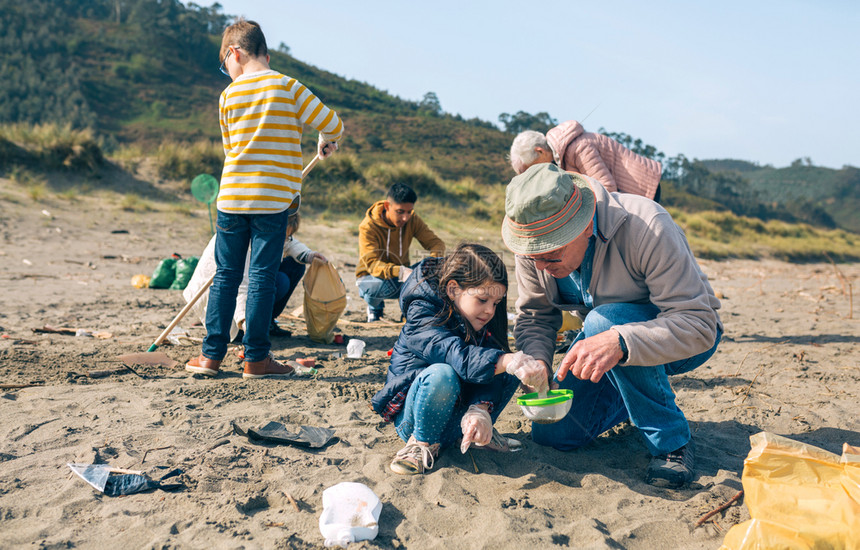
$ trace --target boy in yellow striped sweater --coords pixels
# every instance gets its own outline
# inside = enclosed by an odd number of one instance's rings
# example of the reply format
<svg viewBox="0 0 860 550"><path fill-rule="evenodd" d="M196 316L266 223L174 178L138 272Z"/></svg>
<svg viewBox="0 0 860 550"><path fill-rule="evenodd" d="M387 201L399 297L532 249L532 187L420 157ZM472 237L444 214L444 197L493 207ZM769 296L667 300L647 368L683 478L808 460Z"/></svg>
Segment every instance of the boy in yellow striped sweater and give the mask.
<svg viewBox="0 0 860 550"><path fill-rule="evenodd" d="M243 343L245 350L244 378L276 378L292 375L292 368L277 361L270 353L269 326L275 295L274 284L284 245L288 216L298 208L302 166L301 140L303 124L319 130L318 154L323 159L333 153L342 134L342 123L335 112L327 107L307 88L296 80L270 69L265 37L257 23L240 19L224 30L220 54L221 70L234 81L221 94L219 105L222 139L226 156L217 203L217 234L215 248L216 274L210 290L206 318L207 333L202 345L202 354L186 363L186 371L216 377L227 350L230 328L239 285L243 278L245 258L250 245L249 282Z"/></svg>

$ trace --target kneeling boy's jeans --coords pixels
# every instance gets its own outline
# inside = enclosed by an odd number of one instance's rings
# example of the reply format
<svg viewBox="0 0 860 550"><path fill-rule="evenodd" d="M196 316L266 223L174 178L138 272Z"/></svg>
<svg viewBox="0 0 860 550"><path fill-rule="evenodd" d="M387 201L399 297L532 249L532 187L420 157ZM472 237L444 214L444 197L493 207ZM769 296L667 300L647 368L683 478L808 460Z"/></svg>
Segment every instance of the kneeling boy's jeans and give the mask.
<svg viewBox="0 0 860 550"><path fill-rule="evenodd" d="M394 419L396 432L406 442L412 434L419 441L432 444L440 443L441 448L446 448L462 437L460 422L470 403L470 384L464 383L453 368L449 364L437 363L429 366L418 374L409 389L403 409ZM504 373L492 377L491 390L493 409L490 415L494 423L519 386L519 380L514 376Z"/></svg>
<svg viewBox="0 0 860 550"><path fill-rule="evenodd" d="M648 451L654 456L672 452L685 445L692 438L684 413L677 407L668 376L688 372L702 365L714 354L722 334L719 330L713 348L693 357L657 366L616 366L605 374L597 383L578 379L570 373L558 383L560 388L574 390L573 405L570 411L561 421L551 424L533 424L532 433L534 442L561 450L571 450L587 444L605 431L628 419L643 433ZM660 310L652 305L617 303L598 306L587 314L582 330L573 343L607 330L616 325L653 320Z"/></svg>
<svg viewBox="0 0 860 550"><path fill-rule="evenodd" d="M384 305L384 299L394 299L399 298L399 294L403 283L396 278L390 279L381 279L370 275L366 275L357 279L356 284L359 290L359 294L366 302L370 308L379 314L383 313Z"/></svg>
<svg viewBox="0 0 860 550"><path fill-rule="evenodd" d="M269 329L275 297L275 279L283 253L288 215L287 211L275 214L231 214L217 211L217 232L214 253L217 269L215 277L210 288L206 316L207 333L202 345L202 354L207 358L221 360L226 354L229 341L229 333L239 287L244 274L244 264L249 245L251 249L243 344L246 362L260 361L266 358L270 350Z"/></svg>

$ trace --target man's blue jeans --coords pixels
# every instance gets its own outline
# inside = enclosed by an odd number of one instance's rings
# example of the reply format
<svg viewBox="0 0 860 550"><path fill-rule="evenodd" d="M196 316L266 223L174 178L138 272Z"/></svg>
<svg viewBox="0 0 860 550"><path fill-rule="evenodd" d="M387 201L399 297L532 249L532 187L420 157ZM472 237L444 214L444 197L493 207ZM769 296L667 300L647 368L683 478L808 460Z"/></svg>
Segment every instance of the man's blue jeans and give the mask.
<svg viewBox="0 0 860 550"><path fill-rule="evenodd" d="M412 434L419 441L432 444L440 443L441 448L446 448L456 442L462 435L460 422L469 406L470 398L470 384L465 384L449 364L437 363L426 367L415 379L409 389L403 409L394 419L396 432L406 442ZM504 373L493 377L491 384L493 408L491 419L495 421L519 386L519 380L514 376Z"/></svg>
<svg viewBox="0 0 860 550"><path fill-rule="evenodd" d="M402 284L397 278L389 279L381 279L368 274L356 280L356 285L359 290L359 295L367 302L368 306L378 314L382 314L384 307L384 299L394 299L398 298Z"/></svg>
<svg viewBox="0 0 860 550"><path fill-rule="evenodd" d="M684 413L677 407L668 376L688 372L702 365L714 354L722 334L718 332L716 342L711 349L693 357L657 366L617 366L609 371L596 383L580 380L570 373L559 384L560 388L574 390L573 407L563 420L552 424L533 424L532 433L534 442L561 450L571 450L587 444L605 431L628 419L643 433L648 451L655 456L672 452L685 445L692 438ZM660 310L652 305L617 303L598 306L587 314L582 330L573 343L607 330L612 326L653 320Z"/></svg>
<svg viewBox="0 0 860 550"><path fill-rule="evenodd" d="M209 294L206 318L207 333L202 345L202 354L209 359L220 360L226 355L233 313L235 309L238 290L244 274L244 264L249 245L251 251L243 344L246 361L260 361L266 358L271 346L268 333L275 299L275 279L283 252L288 215L287 211L275 214L230 214L219 211L217 215L217 234L214 253L217 269Z"/></svg>

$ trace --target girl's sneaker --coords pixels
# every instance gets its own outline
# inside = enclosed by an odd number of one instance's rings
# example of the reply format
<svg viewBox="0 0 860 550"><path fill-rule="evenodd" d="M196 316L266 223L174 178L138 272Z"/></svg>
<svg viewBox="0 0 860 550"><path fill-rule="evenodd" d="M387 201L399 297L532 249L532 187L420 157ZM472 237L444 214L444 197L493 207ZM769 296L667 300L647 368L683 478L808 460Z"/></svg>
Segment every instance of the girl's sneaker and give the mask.
<svg viewBox="0 0 860 550"><path fill-rule="evenodd" d="M436 458L438 457L440 445L438 443L431 445L427 443L417 441L414 436L410 436L406 444L395 456L390 465L391 470L397 474L406 475L422 474L432 469Z"/></svg>

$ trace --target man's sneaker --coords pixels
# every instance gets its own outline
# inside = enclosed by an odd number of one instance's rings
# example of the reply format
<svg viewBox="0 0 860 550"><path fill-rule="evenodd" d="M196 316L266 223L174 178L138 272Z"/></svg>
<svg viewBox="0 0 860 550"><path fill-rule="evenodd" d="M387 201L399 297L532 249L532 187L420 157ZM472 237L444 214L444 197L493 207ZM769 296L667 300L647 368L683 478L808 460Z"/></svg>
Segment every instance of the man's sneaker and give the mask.
<svg viewBox="0 0 860 550"><path fill-rule="evenodd" d="M491 441L487 445L481 446L474 445L472 448L477 449L484 449L499 452L516 452L522 450L522 443L518 440L506 437L499 433L494 426Z"/></svg>
<svg viewBox="0 0 860 550"><path fill-rule="evenodd" d="M383 310L376 310L369 307L367 309L367 322L369 323L379 321L383 318Z"/></svg>
<svg viewBox="0 0 860 550"><path fill-rule="evenodd" d="M694 475L694 447L692 439L687 445L667 454L653 457L648 467L645 480L649 484L659 487L674 488L680 488L690 483Z"/></svg>
<svg viewBox="0 0 860 550"><path fill-rule="evenodd" d="M406 444L395 456L390 465L390 469L397 474L406 475L422 474L432 469L436 458L438 457L440 444L438 443L432 445L418 441L411 435Z"/></svg>

